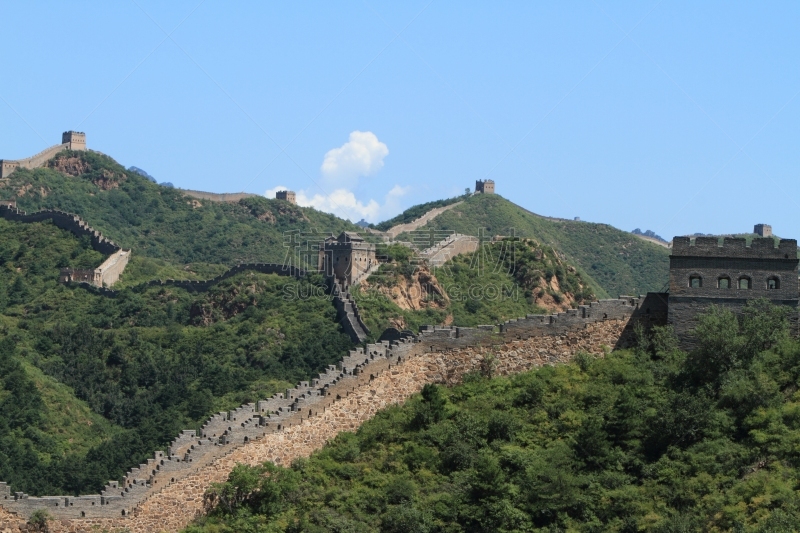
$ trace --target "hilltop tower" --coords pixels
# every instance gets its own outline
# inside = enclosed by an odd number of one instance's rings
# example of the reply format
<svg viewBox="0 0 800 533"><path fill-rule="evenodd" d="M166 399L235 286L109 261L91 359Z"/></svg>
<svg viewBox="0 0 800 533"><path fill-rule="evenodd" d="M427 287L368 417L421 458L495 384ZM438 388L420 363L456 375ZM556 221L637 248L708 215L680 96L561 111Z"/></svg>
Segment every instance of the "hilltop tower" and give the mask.
<svg viewBox="0 0 800 533"><path fill-rule="evenodd" d="M71 150L82 151L86 151L86 136L84 132L70 131L63 132L62 137L62 144L67 144L66 148Z"/></svg>
<svg viewBox="0 0 800 533"><path fill-rule="evenodd" d="M276 191L276 199L284 200L290 202L288 203L296 204L296 194L292 191L285 190L281 191Z"/></svg>
<svg viewBox="0 0 800 533"><path fill-rule="evenodd" d="M773 235L771 225L765 224L756 224L754 227L754 232L762 237L770 237Z"/></svg>
<svg viewBox="0 0 800 533"><path fill-rule="evenodd" d="M0 160L0 179L5 179L17 169L21 168L34 169L42 166L54 157L60 152L66 149L84 151L86 150L86 136L84 132L67 131L62 134L62 140L61 144L54 145L31 157L18 160Z"/></svg>
<svg viewBox="0 0 800 533"><path fill-rule="evenodd" d="M331 236L325 240L319 256L319 268L327 277L333 277L346 288L359 282L365 278L373 268L378 266L375 244L367 243L358 233L350 232L343 232L337 237Z"/></svg>
<svg viewBox="0 0 800 533"><path fill-rule="evenodd" d="M475 193L491 194L495 194L495 184L493 180L489 179L485 180L477 180L475 187Z"/></svg>
<svg viewBox="0 0 800 533"><path fill-rule="evenodd" d="M797 243L796 239L781 239L777 247L772 237L754 238L750 246L746 247L746 239L725 237L720 246L718 237L698 237L693 241L688 237L674 237L670 262L668 308L668 319L682 343L687 347L693 346L691 331L696 324L696 316L709 308L712 304L728 308L738 313L749 299L765 298L778 305L787 305L794 311L790 316L793 331L797 330L799 298Z"/></svg>

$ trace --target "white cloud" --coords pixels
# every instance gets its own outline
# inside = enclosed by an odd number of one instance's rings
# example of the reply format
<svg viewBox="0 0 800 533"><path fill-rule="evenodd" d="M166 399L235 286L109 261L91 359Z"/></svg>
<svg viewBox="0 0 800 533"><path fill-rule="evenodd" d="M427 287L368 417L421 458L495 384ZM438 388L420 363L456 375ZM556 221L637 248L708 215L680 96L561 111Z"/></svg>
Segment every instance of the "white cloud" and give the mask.
<svg viewBox="0 0 800 533"><path fill-rule="evenodd" d="M339 216L355 222L363 218L371 222L377 222L384 218L389 218L400 211L399 199L410 191L410 187L394 186L386 195L382 206L375 198L364 202L358 199L352 191L357 184L359 178L374 175L384 166L383 160L389 153L388 147L371 132L353 131L349 137L349 141L338 148L331 149L325 154L321 169L322 178L321 189L332 191L328 195L302 190L296 191L296 198L298 205L310 207ZM266 197L274 198L276 191L288 189L284 186L278 186L264 192Z"/></svg>
<svg viewBox="0 0 800 533"><path fill-rule="evenodd" d="M338 189L326 196L317 193L312 196L307 195L305 191L300 191L297 195L297 201L300 206L309 206L321 211L332 213L342 218L347 218L354 222L363 218L370 221L375 221L379 215L381 207L376 200L372 199L365 203L359 201L351 191L344 189Z"/></svg>
<svg viewBox="0 0 800 533"><path fill-rule="evenodd" d="M311 207L324 212L332 213L342 218L348 219L354 222L364 219L370 222L378 222L383 219L393 216L400 211L399 199L409 192L411 188L396 185L386 194L383 205L374 199L364 202L358 200L352 191L345 189L336 189L327 196L318 193L312 195L305 190L297 191L296 198L298 205L306 207ZM279 186L265 191L265 197L274 199L276 191L288 189L283 186Z"/></svg>
<svg viewBox="0 0 800 533"><path fill-rule="evenodd" d="M375 175L383 166L383 161L389 152L387 145L380 141L374 133L368 131L364 132L356 130L351 133L348 141L340 147L329 150L325 155L321 168L321 172L325 181L344 188L352 187L360 177Z"/></svg>

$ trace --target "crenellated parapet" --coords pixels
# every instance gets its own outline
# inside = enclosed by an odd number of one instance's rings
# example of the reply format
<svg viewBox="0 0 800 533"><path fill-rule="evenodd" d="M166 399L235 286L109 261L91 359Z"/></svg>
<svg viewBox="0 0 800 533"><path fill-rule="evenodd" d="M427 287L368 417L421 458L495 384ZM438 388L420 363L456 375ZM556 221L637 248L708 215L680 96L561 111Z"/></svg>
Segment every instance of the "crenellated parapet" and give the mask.
<svg viewBox="0 0 800 533"><path fill-rule="evenodd" d="M770 237L758 237L752 239L750 246L747 246L746 238L726 237L721 238L713 236L709 237L700 236L693 239L684 235L684 237L673 237L672 257L715 257L753 259L797 259L797 239L780 239L776 244L776 240Z"/></svg>

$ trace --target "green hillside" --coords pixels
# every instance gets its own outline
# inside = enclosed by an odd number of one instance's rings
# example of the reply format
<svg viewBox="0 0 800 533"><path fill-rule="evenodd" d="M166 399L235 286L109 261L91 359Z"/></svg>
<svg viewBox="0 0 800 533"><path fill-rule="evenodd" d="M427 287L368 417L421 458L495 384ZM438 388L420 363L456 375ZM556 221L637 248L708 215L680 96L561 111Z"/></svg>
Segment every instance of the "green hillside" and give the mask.
<svg viewBox="0 0 800 533"><path fill-rule="evenodd" d="M535 239L561 252L612 297L622 294L637 294L661 290L668 281L668 250L608 225L574 221L556 221L537 216L499 196L478 194L470 197L462 204L438 216L420 230L449 230L476 236L484 229L486 236L507 235L513 230L516 236ZM409 235L400 235L399 239L411 240Z"/></svg>
<svg viewBox="0 0 800 533"><path fill-rule="evenodd" d="M45 208L54 208L77 214L99 231L125 248L132 248L136 255L162 259L178 264L203 262L230 265L240 262L282 262L286 253L286 231L307 232L315 231L337 233L344 230L357 231L357 227L346 221L310 208L302 208L284 201L257 197L248 198L236 203L211 202L183 196L178 189L160 186L137 174L129 172L109 157L95 152L74 152L64 151L48 164L53 168L20 169L13 173L8 183L0 185L0 199L16 198L18 207L30 212Z"/></svg>
<svg viewBox="0 0 800 533"><path fill-rule="evenodd" d="M59 267L96 267L103 259L87 242L48 223L23 224L0 219L0 479L29 494L96 493L108 479L116 479L170 442L181 429L196 428L212 413L264 398L311 377L341 358L353 345L335 321L335 308L324 298L286 298L286 294L305 295L321 292L322 278L299 282L291 278L244 272L199 295L172 287L124 290L115 298L100 296L85 289L58 284ZM155 259L155 268L177 270L177 266Z"/></svg>
<svg viewBox="0 0 800 533"><path fill-rule="evenodd" d="M321 451L286 468L269 464L259 467L238 466L225 482L208 491L224 503L186 529L186 533L226 533L253 531L321 533L327 531L403 533L498 532L696 532L789 533L800 525L800 457L797 446L800 435L798 383L800 379L800 342L788 338L786 317L776 309L757 304L740 321L728 311L708 315L700 324L701 349L688 355L679 351L667 328L632 351L616 351L601 359L579 353L574 364L550 366L506 379L473 373L453 389L431 385L401 406L390 406L362 425L356 433L341 433Z"/></svg>

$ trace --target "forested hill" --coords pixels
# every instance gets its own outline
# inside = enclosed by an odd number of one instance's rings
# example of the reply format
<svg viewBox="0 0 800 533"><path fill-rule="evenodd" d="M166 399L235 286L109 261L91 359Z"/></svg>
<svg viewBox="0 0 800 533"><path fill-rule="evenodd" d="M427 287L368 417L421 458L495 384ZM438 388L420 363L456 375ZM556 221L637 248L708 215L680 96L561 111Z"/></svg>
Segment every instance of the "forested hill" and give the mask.
<svg viewBox="0 0 800 533"><path fill-rule="evenodd" d="M122 290L114 299L58 282L59 267L94 268L105 258L91 248L88 238L80 238L47 222L27 224L0 219L0 481L8 482L14 490L40 495L97 493L109 479L120 479L127 469L144 462L155 450L164 449L181 429L196 429L210 414L264 398L311 378L338 360L353 346L336 321L336 311L327 298L299 297L324 292L321 275L303 281L247 271L225 280L204 293L191 293L177 287L154 287ZM166 263L165 268L181 270L180 266Z"/></svg>
<svg viewBox="0 0 800 533"><path fill-rule="evenodd" d="M155 184L146 178L127 170L109 157L95 152L76 152L64 151L48 163L48 168L20 169L13 173L7 183L0 185L0 199L16 199L18 207L29 212L45 208L59 209L79 215L93 227L123 247L133 249L135 254L182 264L199 262L229 265L239 262L282 262L286 253L284 233L291 230L305 232L315 230L334 233L359 230L356 226L335 216L309 208L300 207L284 201L257 197L247 198L235 203L224 203L200 200L182 195L180 190Z"/></svg>
<svg viewBox="0 0 800 533"><path fill-rule="evenodd" d="M613 298L621 294L641 294L662 289L668 280L669 249L644 241L629 233L605 224L550 219L533 214L498 195L477 194L466 199L464 203L438 216L420 230L447 230L477 236L483 228L487 237L510 234L512 229L517 237L535 239L565 254L567 259L579 267L595 281ZM401 235L400 239L409 238Z"/></svg>

